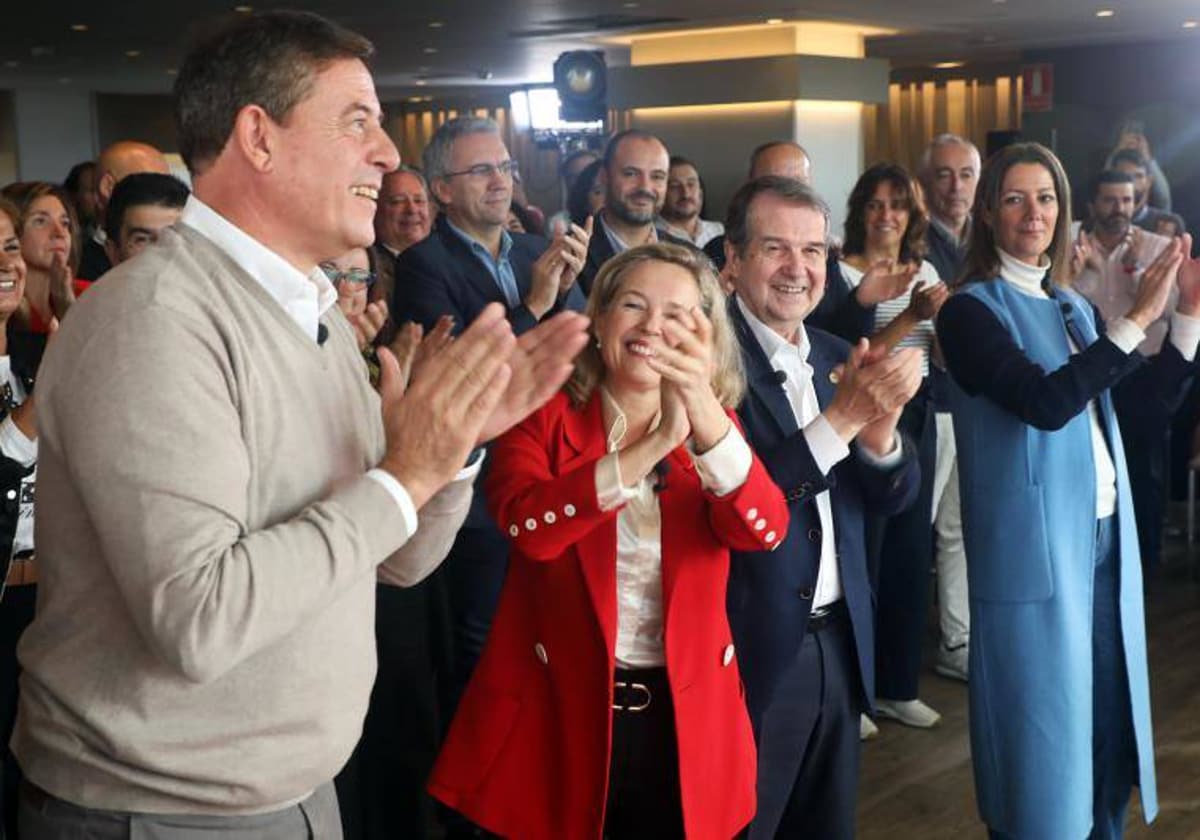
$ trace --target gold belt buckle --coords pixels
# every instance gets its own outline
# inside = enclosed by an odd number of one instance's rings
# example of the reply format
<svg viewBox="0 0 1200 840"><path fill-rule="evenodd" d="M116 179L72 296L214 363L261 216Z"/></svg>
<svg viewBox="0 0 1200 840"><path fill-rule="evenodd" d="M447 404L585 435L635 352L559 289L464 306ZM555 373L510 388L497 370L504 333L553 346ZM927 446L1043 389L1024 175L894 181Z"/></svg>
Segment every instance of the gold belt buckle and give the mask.
<svg viewBox="0 0 1200 840"><path fill-rule="evenodd" d="M614 689L629 689L642 692L645 699L635 704L626 705L622 705L614 701L612 708L615 710L621 710L635 712L639 712L646 709L650 705L652 696L648 687L644 684L638 683L614 682Z"/></svg>

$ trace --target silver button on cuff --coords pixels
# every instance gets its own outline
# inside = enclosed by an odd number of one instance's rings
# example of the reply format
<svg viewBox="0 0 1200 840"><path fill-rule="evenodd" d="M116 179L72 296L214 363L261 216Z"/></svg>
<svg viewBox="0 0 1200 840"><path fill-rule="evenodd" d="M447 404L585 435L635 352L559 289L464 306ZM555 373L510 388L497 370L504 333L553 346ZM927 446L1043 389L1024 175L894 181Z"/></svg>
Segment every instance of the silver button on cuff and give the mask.
<svg viewBox="0 0 1200 840"><path fill-rule="evenodd" d="M728 667L734 659L735 649L734 644L729 644L724 649L722 657L722 667Z"/></svg>
<svg viewBox="0 0 1200 840"><path fill-rule="evenodd" d="M538 524L536 519L531 517L524 521L525 526L526 530L531 531L536 530Z"/></svg>
<svg viewBox="0 0 1200 840"><path fill-rule="evenodd" d="M571 504L566 504L563 509L564 514L568 517L574 517L577 511L575 506Z"/></svg>
<svg viewBox="0 0 1200 840"><path fill-rule="evenodd" d="M548 654L543 644L539 642L535 644L534 649L535 654L540 662L544 665L548 665Z"/></svg>
<svg viewBox="0 0 1200 840"><path fill-rule="evenodd" d="M546 511L543 516L543 518L546 524L551 525L555 523L557 519L556 514L552 511Z"/></svg>

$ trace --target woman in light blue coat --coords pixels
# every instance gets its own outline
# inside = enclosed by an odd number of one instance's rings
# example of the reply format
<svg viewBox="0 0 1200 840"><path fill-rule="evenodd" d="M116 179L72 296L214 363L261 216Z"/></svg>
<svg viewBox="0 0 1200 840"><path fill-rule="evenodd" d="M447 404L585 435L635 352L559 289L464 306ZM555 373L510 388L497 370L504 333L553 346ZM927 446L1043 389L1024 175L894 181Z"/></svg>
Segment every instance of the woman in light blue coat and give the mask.
<svg viewBox="0 0 1200 840"><path fill-rule="evenodd" d="M1044 840L1120 837L1130 792L1136 783L1147 821L1157 812L1141 580L1137 537L1122 444L1108 389L1141 364L1146 399L1166 407L1182 397L1200 338L1200 265L1184 258L1185 242L1175 241L1142 277L1134 305L1126 316L1105 324L1083 297L1058 285L1070 251L1069 189L1061 165L1048 148L1020 143L994 155L981 174L965 283L942 308L936 327L953 381L952 408L958 453L972 620L970 647L970 728L978 805L993 837ZM1149 363L1135 351L1147 325L1160 316L1177 277L1181 295L1164 350Z"/></svg>

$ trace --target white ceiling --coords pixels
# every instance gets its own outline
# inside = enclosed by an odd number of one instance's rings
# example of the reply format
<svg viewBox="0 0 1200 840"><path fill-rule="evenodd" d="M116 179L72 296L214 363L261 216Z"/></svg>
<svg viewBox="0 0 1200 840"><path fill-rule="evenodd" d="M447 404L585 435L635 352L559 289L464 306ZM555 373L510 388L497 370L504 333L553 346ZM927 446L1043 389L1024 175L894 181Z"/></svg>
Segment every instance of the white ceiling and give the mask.
<svg viewBox="0 0 1200 840"><path fill-rule="evenodd" d="M416 80L426 80L427 89L549 80L553 60L562 50L596 45L589 39L618 31L756 22L772 17L849 21L898 29L898 35L871 39L868 54L891 58L896 66L951 60L988 61L1009 57L1029 48L1200 37L1200 29L1183 30L1183 21L1200 18L1200 0L803 0L795 4L773 0L603 0L376 0L288 3L325 14L369 36L377 45L376 71L380 88L390 95L421 93ZM43 6L30 0L16 0L2 14L0 33L0 88L52 86L116 93L166 92L172 82L168 71L178 63L190 23L230 11L233 1L187 0L182 4L152 0L121 0L111 3L71 0ZM620 49L608 48L609 63L620 64L627 60ZM1096 10L1113 9L1113 17L1096 18ZM86 24L87 32L72 32L70 24Z"/></svg>

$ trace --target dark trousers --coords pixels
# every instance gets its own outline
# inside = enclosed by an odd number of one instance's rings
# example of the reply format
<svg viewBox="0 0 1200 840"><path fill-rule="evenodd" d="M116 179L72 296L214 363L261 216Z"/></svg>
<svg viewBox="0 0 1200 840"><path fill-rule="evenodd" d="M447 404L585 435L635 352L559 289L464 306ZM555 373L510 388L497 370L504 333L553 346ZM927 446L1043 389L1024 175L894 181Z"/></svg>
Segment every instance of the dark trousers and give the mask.
<svg viewBox="0 0 1200 840"><path fill-rule="evenodd" d="M936 424L927 388L923 388L905 409L900 422L901 430L917 443L921 477L920 491L916 501L908 510L882 521L876 520L873 527L880 530L878 554L876 633L875 637L876 697L894 700L917 699L926 616L929 608L930 572L933 556L932 497L936 457Z"/></svg>
<svg viewBox="0 0 1200 840"><path fill-rule="evenodd" d="M661 840L684 838L677 741L672 703L665 668L618 670L615 678L618 683L646 685L650 704L641 710L614 709L612 744L604 833L605 840L633 840L637 838L655 838ZM642 704L643 692L639 689L617 687L613 704L636 706Z"/></svg>
<svg viewBox="0 0 1200 840"><path fill-rule="evenodd" d="M18 683L21 670L16 655L16 647L21 635L33 620L35 612L37 586L32 584L6 587L0 605L0 732L3 770L2 787L3 822L0 826L0 837L16 838L18 818L18 787L22 777L15 759L8 746L13 732L18 703Z"/></svg>
<svg viewBox="0 0 1200 840"><path fill-rule="evenodd" d="M436 834L435 805L424 789L439 747L443 725L438 702L444 691L448 668L449 622L444 569L440 568L418 585L406 589L378 583L376 595L376 634L378 670L359 744L345 767L335 779L346 840L390 840L394 838L426 838Z"/></svg>
<svg viewBox="0 0 1200 840"><path fill-rule="evenodd" d="M446 573L452 630L452 672L445 721L449 722L484 647L498 603L507 569L508 545L504 536L494 527L479 528L463 527L457 536L454 544L443 565Z"/></svg>
<svg viewBox="0 0 1200 840"><path fill-rule="evenodd" d="M820 630L806 634L793 665L782 675L772 702L763 715L758 736L758 810L749 830L749 840L776 838L817 838L835 840L854 837L860 747L859 722L862 689L849 617L844 613Z"/></svg>

